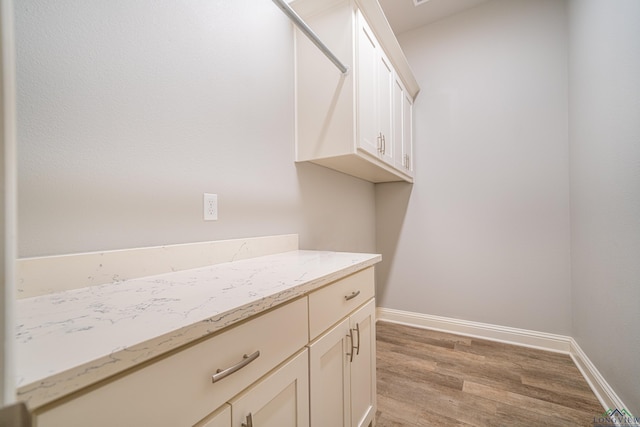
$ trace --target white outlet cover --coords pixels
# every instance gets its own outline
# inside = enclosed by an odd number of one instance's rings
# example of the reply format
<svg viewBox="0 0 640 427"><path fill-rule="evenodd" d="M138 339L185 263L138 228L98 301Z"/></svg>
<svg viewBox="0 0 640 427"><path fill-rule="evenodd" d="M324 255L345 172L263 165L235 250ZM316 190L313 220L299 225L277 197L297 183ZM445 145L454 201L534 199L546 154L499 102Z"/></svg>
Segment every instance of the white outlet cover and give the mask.
<svg viewBox="0 0 640 427"><path fill-rule="evenodd" d="M204 193L203 202L203 215L205 221L218 220L218 199L217 194Z"/></svg>

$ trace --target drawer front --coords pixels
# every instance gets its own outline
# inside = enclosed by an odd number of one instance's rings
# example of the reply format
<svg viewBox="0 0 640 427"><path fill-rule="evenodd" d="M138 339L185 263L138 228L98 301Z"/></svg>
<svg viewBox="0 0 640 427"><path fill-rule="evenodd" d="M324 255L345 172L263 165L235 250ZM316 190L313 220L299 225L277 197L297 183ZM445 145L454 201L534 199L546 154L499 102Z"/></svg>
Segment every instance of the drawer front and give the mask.
<svg viewBox="0 0 640 427"><path fill-rule="evenodd" d="M143 425L164 426L193 425L261 377L308 343L308 315L306 298L302 298L231 329L193 346L77 397L38 415L36 419L36 427L62 426L69 427L103 426L107 427ZM223 379L212 383L212 376L217 370L232 367L243 361L243 355L251 355L260 350L260 356Z"/></svg>
<svg viewBox="0 0 640 427"><path fill-rule="evenodd" d="M365 302L374 297L375 291L374 270L373 266L331 284L309 295L309 329L310 339L313 340L323 332L336 323Z"/></svg>

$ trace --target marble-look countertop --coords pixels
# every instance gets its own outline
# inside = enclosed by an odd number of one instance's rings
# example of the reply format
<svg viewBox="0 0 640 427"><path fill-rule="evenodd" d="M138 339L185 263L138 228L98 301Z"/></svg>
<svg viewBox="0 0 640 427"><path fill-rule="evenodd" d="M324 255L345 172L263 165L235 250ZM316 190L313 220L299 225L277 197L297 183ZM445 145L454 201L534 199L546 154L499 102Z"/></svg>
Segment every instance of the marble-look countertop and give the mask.
<svg viewBox="0 0 640 427"><path fill-rule="evenodd" d="M25 401L33 409L162 354L208 335L379 262L380 255L371 254L307 251L292 251L278 254L95 286L18 300L16 305L17 331L16 354L16 376L19 400Z"/></svg>

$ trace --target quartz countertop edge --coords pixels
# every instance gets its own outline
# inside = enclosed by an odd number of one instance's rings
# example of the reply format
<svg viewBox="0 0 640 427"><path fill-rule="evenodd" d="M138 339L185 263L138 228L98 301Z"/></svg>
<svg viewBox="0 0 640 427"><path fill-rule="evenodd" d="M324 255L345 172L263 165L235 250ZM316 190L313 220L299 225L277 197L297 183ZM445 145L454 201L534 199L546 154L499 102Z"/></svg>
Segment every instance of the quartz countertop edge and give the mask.
<svg viewBox="0 0 640 427"><path fill-rule="evenodd" d="M300 250L102 285L20 300L17 304L17 362L18 400L25 401L32 410L226 328L375 264L382 260L380 255L372 254Z"/></svg>

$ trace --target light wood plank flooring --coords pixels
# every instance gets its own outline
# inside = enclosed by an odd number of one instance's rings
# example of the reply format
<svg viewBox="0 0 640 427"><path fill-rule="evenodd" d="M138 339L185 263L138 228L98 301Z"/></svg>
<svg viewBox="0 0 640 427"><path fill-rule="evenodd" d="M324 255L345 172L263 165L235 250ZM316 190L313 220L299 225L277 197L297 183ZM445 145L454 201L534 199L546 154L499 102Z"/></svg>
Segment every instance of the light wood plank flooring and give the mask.
<svg viewBox="0 0 640 427"><path fill-rule="evenodd" d="M416 328L379 321L377 325L377 394L378 410L376 417L378 427L425 426L592 426L594 417L600 416L604 410L569 356L561 354Z"/></svg>

